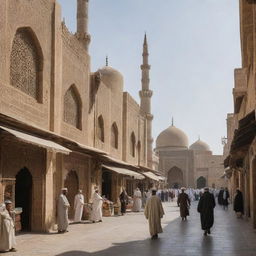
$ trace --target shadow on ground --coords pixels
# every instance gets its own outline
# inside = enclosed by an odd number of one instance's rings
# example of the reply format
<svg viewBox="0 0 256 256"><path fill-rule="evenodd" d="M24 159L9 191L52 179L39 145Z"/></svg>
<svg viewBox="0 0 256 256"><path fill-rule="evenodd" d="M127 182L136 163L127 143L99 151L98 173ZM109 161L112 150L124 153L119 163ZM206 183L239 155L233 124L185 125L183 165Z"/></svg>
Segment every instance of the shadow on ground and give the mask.
<svg viewBox="0 0 256 256"><path fill-rule="evenodd" d="M104 250L95 252L77 251L70 251L55 255L56 256L115 256L113 255L122 256L133 256L137 255L142 256L193 256L219 255L226 256L256 256L256 235L251 228L250 224L236 219L233 215L232 211L227 212L223 212L221 208L217 207L215 211L215 225L212 231L212 235L205 237L200 227L199 216L196 211L196 203L194 203L191 211L191 215L187 222L182 222L179 218L172 221L164 228L164 233L160 234L160 238L156 240L147 239L139 241L134 241L123 243L115 243L111 247Z"/></svg>

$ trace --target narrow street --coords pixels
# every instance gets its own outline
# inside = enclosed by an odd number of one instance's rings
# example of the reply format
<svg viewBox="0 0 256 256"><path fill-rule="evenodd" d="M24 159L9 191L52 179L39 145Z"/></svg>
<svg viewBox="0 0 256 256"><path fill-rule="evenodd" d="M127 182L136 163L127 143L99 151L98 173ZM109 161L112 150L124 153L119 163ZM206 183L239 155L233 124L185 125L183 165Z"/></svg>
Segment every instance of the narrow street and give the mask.
<svg viewBox="0 0 256 256"><path fill-rule="evenodd" d="M182 256L216 255L227 256L253 256L256 252L256 232L252 230L251 225L245 221L240 219L236 219L231 209L227 212L223 211L218 205L215 211L215 223L211 236L204 237L200 227L200 223L199 216L196 211L197 202L194 202L192 207L190 216L187 222L181 222L178 209L175 203L165 203L164 205L166 214L162 221L164 229L164 233L160 235L160 239L152 241L149 236L147 222L144 217L143 212L139 213L129 213L123 217L114 217L104 218L104 223L94 224L82 224L70 225L69 233L63 234L24 234L17 237L18 247L17 245L18 252L5 254L5 255L28 256L85 256L89 255L96 256L121 255L130 256L134 255L147 256L169 255Z"/></svg>

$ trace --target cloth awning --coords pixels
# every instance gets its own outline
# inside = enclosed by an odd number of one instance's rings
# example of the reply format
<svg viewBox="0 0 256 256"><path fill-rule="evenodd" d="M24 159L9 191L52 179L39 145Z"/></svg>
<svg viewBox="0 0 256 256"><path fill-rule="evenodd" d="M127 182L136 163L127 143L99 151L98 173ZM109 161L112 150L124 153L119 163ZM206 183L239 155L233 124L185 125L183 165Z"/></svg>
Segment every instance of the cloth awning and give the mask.
<svg viewBox="0 0 256 256"><path fill-rule="evenodd" d="M145 172L142 174L149 178L156 181L160 181L160 179L161 181L160 176L158 176L151 172Z"/></svg>
<svg viewBox="0 0 256 256"><path fill-rule="evenodd" d="M0 129L14 136L18 139L25 142L41 147L51 149L57 152L62 152L60 153L68 154L72 151L56 143L49 140L44 139L31 135L15 130L1 126L0 125Z"/></svg>
<svg viewBox="0 0 256 256"><path fill-rule="evenodd" d="M129 176L134 178L135 179L141 180L145 178L144 176L134 171L129 170L124 168L113 167L113 166L102 165L102 167L114 172L118 173L119 174Z"/></svg>

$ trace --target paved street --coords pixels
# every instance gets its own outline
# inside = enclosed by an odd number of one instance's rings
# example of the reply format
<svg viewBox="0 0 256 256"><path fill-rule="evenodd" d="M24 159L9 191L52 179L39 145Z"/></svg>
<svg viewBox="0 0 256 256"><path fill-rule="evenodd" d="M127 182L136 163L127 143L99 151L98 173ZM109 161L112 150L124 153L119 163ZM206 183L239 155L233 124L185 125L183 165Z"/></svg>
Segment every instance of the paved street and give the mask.
<svg viewBox="0 0 256 256"><path fill-rule="evenodd" d="M187 222L181 222L176 204L164 203L166 214L163 220L164 233L160 235L160 239L152 241L149 237L148 229L148 225L144 217L143 213L130 213L123 217L114 217L104 218L104 222L97 224L78 224L70 226L70 232L65 234L25 234L17 237L18 247L17 245L18 252L5 254L3 255L34 256L103 256L118 255L130 256L134 255L147 256L160 256L168 255L183 256L187 255L196 256L202 255L241 256L249 256L256 255L256 232L252 230L251 225L245 221L235 218L232 211L225 212L217 206L216 212L215 225L210 236L204 237L200 227L198 214L196 212L196 208L197 202L193 204L190 217Z"/></svg>

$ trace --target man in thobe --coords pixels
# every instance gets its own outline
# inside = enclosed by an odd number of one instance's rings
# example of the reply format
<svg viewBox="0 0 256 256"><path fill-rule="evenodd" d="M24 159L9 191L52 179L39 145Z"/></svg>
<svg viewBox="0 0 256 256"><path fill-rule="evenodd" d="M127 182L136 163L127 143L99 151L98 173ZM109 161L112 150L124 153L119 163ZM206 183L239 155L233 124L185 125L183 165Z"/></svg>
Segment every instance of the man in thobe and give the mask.
<svg viewBox="0 0 256 256"><path fill-rule="evenodd" d="M182 189L181 187L181 192L178 197L177 203L180 208L180 215L182 219L182 221L185 220L187 220L187 216L189 216L189 212L190 200L188 194L185 193L186 188L185 190L184 186Z"/></svg>
<svg viewBox="0 0 256 256"><path fill-rule="evenodd" d="M68 191L68 189L66 188L62 188L62 192L59 197L58 202L58 233L64 233L69 231L67 229L69 224L68 215L68 210L70 206L70 205L66 196Z"/></svg>
<svg viewBox="0 0 256 256"><path fill-rule="evenodd" d="M134 191L134 195L133 199L134 197L133 208L133 212L139 212L141 211L142 203L142 196L141 192L139 188L135 188L137 189Z"/></svg>
<svg viewBox="0 0 256 256"><path fill-rule="evenodd" d="M99 191L98 188L95 188L95 191L92 197L92 207L91 220L93 223L97 222L95 221L102 222L102 210L103 198L99 195Z"/></svg>
<svg viewBox="0 0 256 256"><path fill-rule="evenodd" d="M161 225L161 218L163 217L164 213L164 212L161 200L157 195L156 197L156 191L154 188L152 191L152 195L147 201L145 208L144 214L146 218L149 222L149 229L151 237L151 239L157 239L158 237L158 233L162 233L163 231Z"/></svg>
<svg viewBox="0 0 256 256"><path fill-rule="evenodd" d="M206 237L208 233L209 235L211 232L210 230L213 225L214 221L214 216L215 200L214 195L209 192L209 188L205 188L204 191L205 191L201 197L200 198L198 205L197 210L200 214L201 224L202 230L204 230L204 234Z"/></svg>
<svg viewBox="0 0 256 256"><path fill-rule="evenodd" d="M12 210L12 202L8 200L1 206L0 213L0 251L5 252L9 251L12 252L16 252L15 245L16 247L15 231L15 227L13 217L12 219L13 214L11 210Z"/></svg>
<svg viewBox="0 0 256 256"><path fill-rule="evenodd" d="M79 190L77 195L75 196L74 203L75 214L74 217L74 222L77 223L81 222L84 206L84 197L82 193L82 190Z"/></svg>

